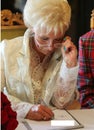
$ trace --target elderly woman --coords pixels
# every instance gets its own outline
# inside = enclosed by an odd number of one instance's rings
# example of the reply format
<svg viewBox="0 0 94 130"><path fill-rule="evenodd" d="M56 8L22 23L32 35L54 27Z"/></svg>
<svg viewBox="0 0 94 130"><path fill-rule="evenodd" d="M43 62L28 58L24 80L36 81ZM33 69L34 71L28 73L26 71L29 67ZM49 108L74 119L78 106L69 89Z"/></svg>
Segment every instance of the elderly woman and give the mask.
<svg viewBox="0 0 94 130"><path fill-rule="evenodd" d="M66 0L27 0L24 10L24 20L25 24L28 28L25 33L24 36L15 38L10 40L6 40L2 41L1 46L1 56L2 64L1 69L2 77L2 89L10 100L12 104L12 108L17 112L19 117L23 118L27 118L33 120L50 120L53 116L52 110L48 107L41 104L41 100L44 100L49 107L51 105L61 109L66 108L73 100L77 98L77 94L76 87L78 68L77 61L77 50L70 37L64 38L65 33L69 27L71 15L71 8Z"/></svg>

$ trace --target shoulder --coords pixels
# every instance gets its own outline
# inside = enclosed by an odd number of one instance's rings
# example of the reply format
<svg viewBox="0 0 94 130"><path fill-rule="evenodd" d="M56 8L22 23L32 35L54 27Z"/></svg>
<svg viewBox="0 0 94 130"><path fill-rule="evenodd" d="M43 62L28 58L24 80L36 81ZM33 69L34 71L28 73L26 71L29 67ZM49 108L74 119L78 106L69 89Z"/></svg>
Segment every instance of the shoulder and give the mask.
<svg viewBox="0 0 94 130"><path fill-rule="evenodd" d="M11 40L6 39L2 41L1 40L0 47L2 51L4 51L8 52L8 51L12 52L11 51L15 52L16 50L21 48L23 43L23 37L15 37L17 38L9 39Z"/></svg>
<svg viewBox="0 0 94 130"><path fill-rule="evenodd" d="M4 39L3 42L2 40L0 45L3 46L4 45L9 46L17 44L22 42L23 41L23 37L15 37L17 38L9 39Z"/></svg>
<svg viewBox="0 0 94 130"><path fill-rule="evenodd" d="M92 30L88 32L83 35L79 38L79 44L84 47L86 46L90 46L90 45L94 46L94 45L90 43L94 43L94 30Z"/></svg>
<svg viewBox="0 0 94 130"><path fill-rule="evenodd" d="M79 39L84 41L89 40L91 40L91 38L94 42L94 30L90 30L90 31L86 33L81 36L80 37Z"/></svg>

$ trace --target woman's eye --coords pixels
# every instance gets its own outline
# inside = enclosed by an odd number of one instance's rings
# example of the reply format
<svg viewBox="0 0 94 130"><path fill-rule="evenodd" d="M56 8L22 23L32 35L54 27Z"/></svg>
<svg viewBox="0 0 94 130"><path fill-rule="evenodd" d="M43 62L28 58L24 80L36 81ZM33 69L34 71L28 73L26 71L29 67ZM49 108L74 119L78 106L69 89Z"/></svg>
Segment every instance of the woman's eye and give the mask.
<svg viewBox="0 0 94 130"><path fill-rule="evenodd" d="M45 41L49 39L45 37L40 37L42 38L40 39Z"/></svg>
<svg viewBox="0 0 94 130"><path fill-rule="evenodd" d="M62 39L55 39L56 42L62 42Z"/></svg>

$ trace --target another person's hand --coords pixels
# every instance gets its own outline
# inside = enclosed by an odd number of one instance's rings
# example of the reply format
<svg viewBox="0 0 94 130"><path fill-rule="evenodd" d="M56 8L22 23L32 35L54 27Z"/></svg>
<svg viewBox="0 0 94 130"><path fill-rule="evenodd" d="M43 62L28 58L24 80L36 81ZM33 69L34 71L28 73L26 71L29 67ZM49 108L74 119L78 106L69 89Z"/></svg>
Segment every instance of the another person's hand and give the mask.
<svg viewBox="0 0 94 130"><path fill-rule="evenodd" d="M52 111L52 110L45 106L41 105L34 105L30 110L27 115L26 117L27 119L40 121L41 120L46 120L44 121L48 120L52 119L52 118L54 115Z"/></svg>
<svg viewBox="0 0 94 130"><path fill-rule="evenodd" d="M62 44L62 48L61 49L64 61L66 62L68 68L69 68L73 67L77 65L77 48L76 47L71 40L71 38L70 37L66 37L66 39Z"/></svg>

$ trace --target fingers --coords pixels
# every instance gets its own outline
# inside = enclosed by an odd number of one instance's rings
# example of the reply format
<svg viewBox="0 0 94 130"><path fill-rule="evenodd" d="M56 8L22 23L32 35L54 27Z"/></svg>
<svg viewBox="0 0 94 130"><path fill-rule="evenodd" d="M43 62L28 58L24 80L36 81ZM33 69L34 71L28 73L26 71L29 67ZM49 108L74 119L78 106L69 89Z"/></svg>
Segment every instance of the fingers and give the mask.
<svg viewBox="0 0 94 130"><path fill-rule="evenodd" d="M42 116L46 119L44 120L48 120L52 119L52 118L54 115L52 111L50 111L52 110L47 107L42 105L40 105L39 108L38 112L41 114L42 114Z"/></svg>
<svg viewBox="0 0 94 130"><path fill-rule="evenodd" d="M48 120L52 119L52 118L54 115L52 111L50 111L52 110L47 107L42 105L34 105L30 110L27 115L26 117L27 119L36 120Z"/></svg>
<svg viewBox="0 0 94 130"><path fill-rule="evenodd" d="M66 36L63 40L64 43L68 38L71 42L71 37L70 36Z"/></svg>
<svg viewBox="0 0 94 130"><path fill-rule="evenodd" d="M63 53L68 53L72 51L75 47L73 43L70 39L67 39L66 41L62 43L62 48L61 48Z"/></svg>
<svg viewBox="0 0 94 130"><path fill-rule="evenodd" d="M66 54L67 57L69 54L69 57L73 56L71 57L76 57L77 55L77 51L76 47L71 40L72 39L68 36L65 38L64 39L62 43L62 45L61 50L64 58Z"/></svg>
<svg viewBox="0 0 94 130"><path fill-rule="evenodd" d="M37 120L38 121L43 119L43 116L39 113L36 111L35 111L31 108L29 112L28 113L25 118L32 120Z"/></svg>
<svg viewBox="0 0 94 130"><path fill-rule="evenodd" d="M53 116L54 115L51 109L45 106L41 105L40 104L40 108L51 116Z"/></svg>
<svg viewBox="0 0 94 130"><path fill-rule="evenodd" d="M43 118L43 115L37 112L33 112L34 114L34 116L32 116L31 120L37 120L38 121L43 120L44 116Z"/></svg>
<svg viewBox="0 0 94 130"><path fill-rule="evenodd" d="M51 118L51 117L48 113L44 111L43 111L40 107L38 112L42 115L43 118L41 119L46 120L50 120Z"/></svg>
<svg viewBox="0 0 94 130"><path fill-rule="evenodd" d="M71 40L71 39L72 38L69 37L65 38L66 39L62 42L62 46L61 49L64 61L65 61L68 68L71 68L77 65L77 48L76 47Z"/></svg>

